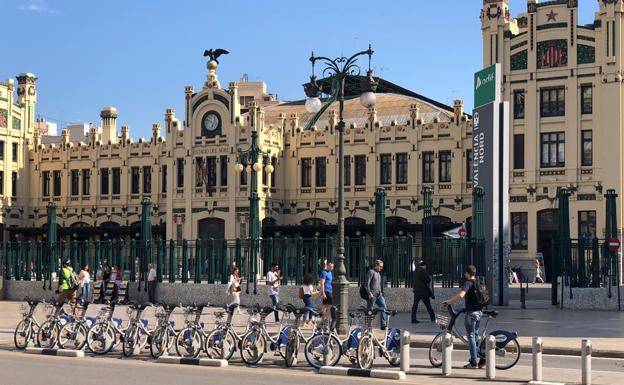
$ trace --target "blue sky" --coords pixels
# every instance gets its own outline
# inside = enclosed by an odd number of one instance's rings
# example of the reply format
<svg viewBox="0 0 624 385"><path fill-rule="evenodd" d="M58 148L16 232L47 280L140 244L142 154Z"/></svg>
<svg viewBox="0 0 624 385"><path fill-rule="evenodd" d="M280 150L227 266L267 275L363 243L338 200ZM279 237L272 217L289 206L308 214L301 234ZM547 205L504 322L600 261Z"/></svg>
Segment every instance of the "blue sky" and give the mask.
<svg viewBox="0 0 624 385"><path fill-rule="evenodd" d="M206 74L203 49L221 47L228 49L232 54L222 57L218 75L223 86L247 73L251 81L265 80L271 92L286 100L304 98L301 84L307 81L310 70L308 59L311 51L333 57L366 49L369 42L373 44L375 74L421 94L449 104L456 98L463 98L468 108L472 107L472 74L481 67L481 35L479 17L482 0L411 0L361 1L239 0L219 1L197 0L162 1L158 0L91 1L77 0L0 0L0 9L5 33L0 64L0 80L12 77L21 72L34 72L38 77L39 101L36 112L62 127L68 122L99 122L99 110L106 105L115 105L120 113L119 124L130 125L132 137L151 136L151 123L162 122L165 108L174 107L181 120L185 84L200 89ZM581 0L581 23L590 23L597 5L595 0ZM510 0L512 16L526 10L526 0Z"/></svg>

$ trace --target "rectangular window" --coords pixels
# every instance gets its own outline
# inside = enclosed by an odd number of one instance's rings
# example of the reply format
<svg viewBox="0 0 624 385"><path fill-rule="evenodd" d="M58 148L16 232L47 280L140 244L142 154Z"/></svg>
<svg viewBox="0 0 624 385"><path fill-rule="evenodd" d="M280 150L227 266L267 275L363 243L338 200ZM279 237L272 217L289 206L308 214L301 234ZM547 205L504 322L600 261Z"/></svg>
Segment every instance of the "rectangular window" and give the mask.
<svg viewBox="0 0 624 385"><path fill-rule="evenodd" d="M326 158L324 157L317 157L315 160L315 165L316 177L315 175L316 183L315 187L325 187L326 185Z"/></svg>
<svg viewBox="0 0 624 385"><path fill-rule="evenodd" d="M226 187L228 183L228 157L226 156L221 156L220 159L220 184L222 187Z"/></svg>
<svg viewBox="0 0 624 385"><path fill-rule="evenodd" d="M445 183L451 182L451 152L449 151L439 152L439 183Z"/></svg>
<svg viewBox="0 0 624 385"><path fill-rule="evenodd" d="M593 89L592 85L582 85L581 88L581 114L592 114L593 110L593 99L592 92L593 94Z"/></svg>
<svg viewBox="0 0 624 385"><path fill-rule="evenodd" d="M356 155L354 159L355 163L355 185L361 186L366 184L366 155Z"/></svg>
<svg viewBox="0 0 624 385"><path fill-rule="evenodd" d="M423 172L422 173L422 183L434 183L434 152L424 152L422 155Z"/></svg>
<svg viewBox="0 0 624 385"><path fill-rule="evenodd" d="M17 195L17 181L18 179L17 172L12 172L12 189L11 194L12 192L12 197L16 197Z"/></svg>
<svg viewBox="0 0 624 385"><path fill-rule="evenodd" d="M71 170L71 196L75 196L79 195L79 170Z"/></svg>
<svg viewBox="0 0 624 385"><path fill-rule="evenodd" d="M243 169L243 170L240 174L240 186L246 186L247 184L247 175L248 175L245 169Z"/></svg>
<svg viewBox="0 0 624 385"><path fill-rule="evenodd" d="M344 185L346 186L350 186L351 184L351 157L349 156L345 156L344 159L344 172L343 170L344 176Z"/></svg>
<svg viewBox="0 0 624 385"><path fill-rule="evenodd" d="M273 157L271 163L271 164L273 167L273 171L270 176L271 180L270 184L273 189L276 185L276 174L277 158L275 157Z"/></svg>
<svg viewBox="0 0 624 385"><path fill-rule="evenodd" d="M206 174L207 172L206 179L207 187L211 187L212 188L216 187L217 183L217 163L216 165L217 158L215 157L207 157L206 160L207 164L206 165Z"/></svg>
<svg viewBox="0 0 624 385"><path fill-rule="evenodd" d="M100 170L100 180L101 196L105 196L109 195L110 172L108 168L105 168Z"/></svg>
<svg viewBox="0 0 624 385"><path fill-rule="evenodd" d="M524 134L514 134L513 153L513 168L517 170L521 170L525 168L524 159Z"/></svg>
<svg viewBox="0 0 624 385"><path fill-rule="evenodd" d="M16 143L12 143L12 160L13 162L17 162L18 158L18 144Z"/></svg>
<svg viewBox="0 0 624 385"><path fill-rule="evenodd" d="M82 195L87 197L90 193L90 170L88 169L83 169L82 172Z"/></svg>
<svg viewBox="0 0 624 385"><path fill-rule="evenodd" d="M131 170L131 194L139 194L140 192L140 171L139 167L132 167Z"/></svg>
<svg viewBox="0 0 624 385"><path fill-rule="evenodd" d="M582 139L582 143L581 166L593 166L593 134L591 130L581 130Z"/></svg>
<svg viewBox="0 0 624 385"><path fill-rule="evenodd" d="M514 90L513 103L514 110L513 111L514 119L523 119L525 115L525 94L524 90Z"/></svg>
<svg viewBox="0 0 624 385"><path fill-rule="evenodd" d="M578 211L578 237L581 239L593 239L596 235L596 211Z"/></svg>
<svg viewBox="0 0 624 385"><path fill-rule="evenodd" d="M303 188L307 188L311 187L311 158L302 158L301 161L301 187Z"/></svg>
<svg viewBox="0 0 624 385"><path fill-rule="evenodd" d="M167 165L163 165L162 168L162 193L167 193Z"/></svg>
<svg viewBox="0 0 624 385"><path fill-rule="evenodd" d="M528 250L528 216L527 212L512 212L511 215L512 226L511 231L512 244L511 246L513 250Z"/></svg>
<svg viewBox="0 0 624 385"><path fill-rule="evenodd" d="M184 159L182 158L178 158L176 159L177 173L177 182L176 184L177 188L183 188L184 186Z"/></svg>
<svg viewBox="0 0 624 385"><path fill-rule="evenodd" d="M5 143L4 141L0 141L0 160L4 160L5 148Z"/></svg>
<svg viewBox="0 0 624 385"><path fill-rule="evenodd" d="M557 133L547 133L541 134L541 168L556 167L565 167L565 132L559 132Z"/></svg>
<svg viewBox="0 0 624 385"><path fill-rule="evenodd" d="M113 168L112 171L112 180L113 178L112 187L112 194L115 195L120 195L121 185L121 169L119 168Z"/></svg>
<svg viewBox="0 0 624 385"><path fill-rule="evenodd" d="M144 166L143 169L143 194L150 194L151 192L152 183L151 166Z"/></svg>
<svg viewBox="0 0 624 385"><path fill-rule="evenodd" d="M379 163L380 169L380 185L388 185L392 183L392 176L391 169L392 165L391 154L381 154Z"/></svg>
<svg viewBox="0 0 624 385"><path fill-rule="evenodd" d="M61 178L61 171L53 171L53 195L58 198L61 194L62 179Z"/></svg>
<svg viewBox="0 0 624 385"><path fill-rule="evenodd" d="M0 195L4 195L4 171L0 170Z"/></svg>
<svg viewBox="0 0 624 385"><path fill-rule="evenodd" d="M472 150L467 150L466 153L466 179L467 183L472 181L473 158L473 154Z"/></svg>
<svg viewBox="0 0 624 385"><path fill-rule="evenodd" d="M565 87L558 87L556 88L541 89L541 107L540 109L541 113L541 117L565 116Z"/></svg>
<svg viewBox="0 0 624 385"><path fill-rule="evenodd" d="M45 198L50 196L50 173L49 171L46 171L42 172L42 194Z"/></svg>
<svg viewBox="0 0 624 385"><path fill-rule="evenodd" d="M408 184L408 153L397 153L396 156L396 184Z"/></svg>

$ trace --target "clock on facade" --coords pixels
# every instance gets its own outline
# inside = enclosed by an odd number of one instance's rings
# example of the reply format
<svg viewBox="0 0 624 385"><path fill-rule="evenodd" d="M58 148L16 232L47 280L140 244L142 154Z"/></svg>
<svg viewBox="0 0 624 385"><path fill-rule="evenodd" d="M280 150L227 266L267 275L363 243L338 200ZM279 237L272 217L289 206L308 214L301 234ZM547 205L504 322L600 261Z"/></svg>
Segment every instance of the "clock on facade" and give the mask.
<svg viewBox="0 0 624 385"><path fill-rule="evenodd" d="M219 114L213 111L209 111L203 116L202 121L202 136L211 137L218 135L221 135L221 118Z"/></svg>

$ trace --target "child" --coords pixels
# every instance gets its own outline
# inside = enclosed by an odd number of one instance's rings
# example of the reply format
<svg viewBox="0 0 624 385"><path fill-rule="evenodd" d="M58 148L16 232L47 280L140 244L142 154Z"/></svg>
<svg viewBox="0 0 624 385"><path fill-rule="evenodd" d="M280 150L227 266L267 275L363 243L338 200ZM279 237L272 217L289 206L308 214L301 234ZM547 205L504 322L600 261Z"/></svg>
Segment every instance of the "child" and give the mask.
<svg viewBox="0 0 624 385"><path fill-rule="evenodd" d="M321 292L314 288L312 284L313 280L313 276L311 274L307 274L304 278L303 285L300 287L303 291L303 298L304 304L306 308L314 308L314 304L312 300L312 297L319 294ZM310 311L306 310L304 317L306 321L304 326L312 326L312 316Z"/></svg>

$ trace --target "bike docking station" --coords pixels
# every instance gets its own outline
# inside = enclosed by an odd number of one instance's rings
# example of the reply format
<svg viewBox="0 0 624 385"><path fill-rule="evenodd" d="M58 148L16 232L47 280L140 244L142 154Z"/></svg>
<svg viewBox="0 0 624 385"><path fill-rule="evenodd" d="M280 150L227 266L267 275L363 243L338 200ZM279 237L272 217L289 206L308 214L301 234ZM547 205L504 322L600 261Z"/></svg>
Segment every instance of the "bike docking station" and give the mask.
<svg viewBox="0 0 624 385"><path fill-rule="evenodd" d="M223 359L196 358L188 358L172 356L162 356L157 359L157 363L171 364L192 365L196 366L219 367L228 367L228 361Z"/></svg>
<svg viewBox="0 0 624 385"><path fill-rule="evenodd" d="M48 348L28 347L23 351L28 354L35 354L55 356L70 357L84 357L84 351L80 350L60 349Z"/></svg>
<svg viewBox="0 0 624 385"><path fill-rule="evenodd" d="M543 367L542 363L543 347L542 339L539 337L533 337L532 346L532 380L528 382L528 385L565 385L565 383L551 382L543 381ZM592 348L591 340L583 339L582 341L581 356L581 385L591 385L591 370Z"/></svg>

